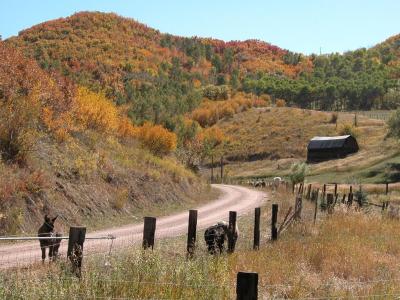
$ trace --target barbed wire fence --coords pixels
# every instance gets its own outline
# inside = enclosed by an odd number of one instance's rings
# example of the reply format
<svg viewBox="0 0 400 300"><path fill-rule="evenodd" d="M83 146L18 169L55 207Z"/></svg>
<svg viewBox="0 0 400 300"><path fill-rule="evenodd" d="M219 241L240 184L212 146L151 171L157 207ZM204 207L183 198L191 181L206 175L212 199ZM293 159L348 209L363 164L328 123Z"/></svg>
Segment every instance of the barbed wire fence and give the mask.
<svg viewBox="0 0 400 300"><path fill-rule="evenodd" d="M155 226L146 225L146 219L144 225L138 225L133 231L131 227L118 236L104 235L93 236L89 234L84 237L84 243L82 257L85 261L92 259L100 261L105 267L112 266L114 259L118 259L121 253L134 249L138 251L142 248L153 248L156 240L158 248L165 248L163 244L164 238L184 234L187 229L187 251L196 244L201 243L196 238L199 228L190 229L190 212L188 223L171 229L163 228L157 231ZM38 240L47 238L10 236L8 237L0 237L0 242L15 242L0 248L0 270L25 268L29 265L41 267L41 253ZM298 195L307 198L313 193L300 186L293 188L296 200L294 211L289 210L279 224L273 211L263 215L263 222L270 224L270 231L260 230L260 222L256 225L257 214L261 216L256 207L255 213L254 232L241 233L240 238L243 247L248 249L252 247L256 249L256 236L264 240L273 240L273 236L277 233L282 234L286 228L292 225L301 211L301 203L298 207ZM213 289L214 296L221 296L221 299L233 293L224 287L213 286L212 284L191 284L176 282L159 282L112 279L105 277L96 279L97 284L103 281L104 285L112 287L115 282L141 286L164 287L175 287L196 289L200 292L206 288ZM315 292L328 287L339 287L344 290L354 293L356 286L364 288L376 284L392 284L400 282L400 279L391 279L389 280L361 281L347 281L342 284L334 283L324 283L312 288ZM278 295L285 294L285 291L297 286L293 283L267 284L257 282L256 289L264 294L271 295L271 299L280 299ZM83 293L76 295L84 299L132 299L130 298L119 297L90 295ZM68 245L62 243L59 250L59 255L61 260L68 257ZM230 229L235 228L232 224L237 222L235 214L226 214ZM400 291L394 291L384 294L377 294L376 297L383 296L398 297ZM343 299L343 296L334 296L332 297L312 297L300 299ZM363 295L351 294L351 298L357 299L368 298ZM72 236L61 236L61 240L69 241ZM230 288L238 289L237 283L231 283ZM273 189L277 187L273 184L268 184L264 186ZM292 189L288 185L284 184L285 189ZM172 297L163 299L177 299L176 295ZM31 240L35 239L36 243L28 242ZM192 223L194 217L192 213ZM195 251L199 251L198 246Z"/></svg>

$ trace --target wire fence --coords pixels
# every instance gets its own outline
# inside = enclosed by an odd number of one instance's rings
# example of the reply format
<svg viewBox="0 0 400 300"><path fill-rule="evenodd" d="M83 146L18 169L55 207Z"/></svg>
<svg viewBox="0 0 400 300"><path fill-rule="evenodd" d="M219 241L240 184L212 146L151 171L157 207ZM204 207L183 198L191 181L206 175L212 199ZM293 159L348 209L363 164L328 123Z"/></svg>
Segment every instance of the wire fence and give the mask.
<svg viewBox="0 0 400 300"><path fill-rule="evenodd" d="M198 291L202 296L205 291L211 291L215 294L208 299L224 299L231 297L237 287L235 282L225 282L225 286L211 283L202 283L190 284L184 280L180 282L172 281L150 281L137 278L133 280L126 278L120 278L112 279L107 271L106 267L113 264L112 260L116 259L123 260L127 249L139 251L142 247L141 243L143 239L143 224L135 226L128 226L120 229L115 236L103 234L86 236L83 251L84 260L98 260L104 264L104 277L100 276L96 277L93 284L99 286L105 290L110 289L109 294L99 295L88 295L88 293L75 293L78 299L132 299L132 295L125 298L122 292L121 297L113 297L113 289L121 285L125 288L129 286L135 286L139 289L154 288L160 292L173 293L172 289L190 289ZM350 293L351 298L358 299L377 297L397 297L400 291L392 291L388 293L383 293L385 285L391 285L400 286L400 279L394 278L393 279L362 281L340 281L320 283L314 285L300 282L285 282L277 284L272 284L261 280L258 286L260 294L267 295L267 299L279 299L290 298L292 290L302 286L310 289L310 297L301 299L345 299L347 296L329 296L328 291L325 297L317 297L329 288ZM14 269L36 264L40 266L41 254L38 237L0 237L0 241L15 241L16 243L0 247L0 269ZM173 222L167 218L159 220L162 225L156 231L157 248L175 248L180 247L181 253L184 252L185 242L181 241L164 244L164 238L169 237L182 236L187 237L188 221L185 213L186 222L169 227ZM250 249L252 245L252 230L247 230L239 232L239 239L243 248ZM382 285L382 293L371 294L367 296L361 295L373 285ZM269 212L262 215L263 226L269 228L273 218ZM62 242L59 251L61 261L67 257L67 243ZM262 229L262 240L271 240L271 231ZM209 221L200 224L197 231L199 235L205 227L214 222ZM299 246L322 242L320 241L305 240L299 242ZM149 297L144 299L181 299L175 295L167 298ZM294 242L289 240L279 240L278 243L282 244ZM69 240L68 236L61 236L61 240ZM200 234L198 244L204 243ZM51 240L53 237L46 237L41 240ZM32 279L27 279L27 280L32 287ZM23 286L23 277L19 284ZM238 222L241 228L241 218ZM36 242L26 242L31 240L36 240ZM269 243L272 247L277 244ZM38 286L43 283L37 281ZM278 226L283 224L282 219ZM176 255L176 251L170 255ZM1 295L1 283L0 285L0 297ZM276 189L272 184L271 188ZM228 213L226 217L228 221Z"/></svg>

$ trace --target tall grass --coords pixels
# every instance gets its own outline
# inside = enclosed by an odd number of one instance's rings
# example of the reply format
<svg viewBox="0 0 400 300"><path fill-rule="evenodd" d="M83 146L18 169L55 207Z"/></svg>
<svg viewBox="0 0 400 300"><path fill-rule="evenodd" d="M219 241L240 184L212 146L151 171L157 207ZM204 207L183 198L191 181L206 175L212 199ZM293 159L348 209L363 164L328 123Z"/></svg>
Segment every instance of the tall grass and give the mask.
<svg viewBox="0 0 400 300"><path fill-rule="evenodd" d="M253 271L259 273L259 296L265 299L286 299L312 298L325 299L330 297L349 298L379 296L390 300L400 293L400 221L391 219L377 210L362 211L344 206L337 206L333 215L325 215L320 212L316 226L312 221L314 203L304 202L302 220L294 224L273 243L269 242L270 207L273 202L279 203L279 220L281 222L288 208L293 205L293 195L284 191L270 192L270 199L262 209L261 223L262 227L262 244L260 250L252 251L253 214L238 218L240 232L237 250L234 254L214 257L206 253L201 232L198 233L198 246L195 258L187 260L185 253L185 237L156 242L156 248L153 252L134 249L117 252L110 258L98 257L85 258L82 280L78 280L70 274L69 266L63 262L16 271L12 270L3 272L0 276L0 297L7 299L111 299L116 298L145 299L231 299L235 297L236 275L238 271Z"/></svg>

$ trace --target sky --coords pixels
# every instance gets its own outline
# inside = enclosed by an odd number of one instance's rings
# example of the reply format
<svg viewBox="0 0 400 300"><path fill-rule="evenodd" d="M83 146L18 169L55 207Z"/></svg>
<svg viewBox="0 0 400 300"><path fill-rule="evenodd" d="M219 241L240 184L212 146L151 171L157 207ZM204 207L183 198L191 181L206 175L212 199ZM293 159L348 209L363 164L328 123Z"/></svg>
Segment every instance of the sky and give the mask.
<svg viewBox="0 0 400 300"><path fill-rule="evenodd" d="M48 20L68 16L79 11L91 11L114 12L120 15L134 19L163 32L183 36L213 37L227 41L234 40L259 39L289 50L306 54L342 52L363 47L370 47L400 32L400 0L209 0L81 0L0 0L0 34L3 39L16 35L19 31Z"/></svg>

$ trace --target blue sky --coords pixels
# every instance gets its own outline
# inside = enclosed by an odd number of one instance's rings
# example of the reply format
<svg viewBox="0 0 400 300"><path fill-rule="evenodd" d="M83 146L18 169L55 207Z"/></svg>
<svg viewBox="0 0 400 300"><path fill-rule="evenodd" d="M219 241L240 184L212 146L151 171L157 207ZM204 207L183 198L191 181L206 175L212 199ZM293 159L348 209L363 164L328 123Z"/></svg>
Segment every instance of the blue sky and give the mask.
<svg viewBox="0 0 400 300"><path fill-rule="evenodd" d="M392 35L400 33L400 0L273 0L203 0L199 1L181 0L39 0L0 0L0 33L4 39L17 34L21 30L48 20L67 16L82 10L114 12L137 20L161 31L183 36L213 37L225 40L243 40L253 38L260 39L290 50L307 54L320 52L320 46L323 53L341 52L362 47L369 47L384 40Z"/></svg>

